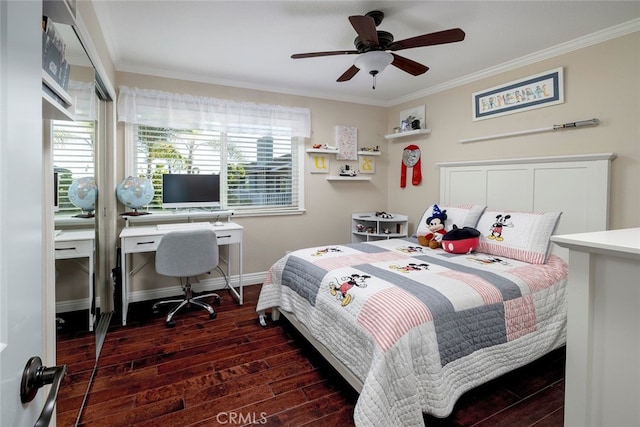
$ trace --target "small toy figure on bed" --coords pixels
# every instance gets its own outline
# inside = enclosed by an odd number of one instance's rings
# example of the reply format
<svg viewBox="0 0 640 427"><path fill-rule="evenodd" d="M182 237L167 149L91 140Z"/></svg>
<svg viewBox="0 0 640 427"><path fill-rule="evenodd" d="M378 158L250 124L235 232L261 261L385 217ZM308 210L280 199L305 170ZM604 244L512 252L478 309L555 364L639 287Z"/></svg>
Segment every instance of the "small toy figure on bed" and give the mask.
<svg viewBox="0 0 640 427"><path fill-rule="evenodd" d="M447 218L446 210L441 211L438 205L434 204L431 216L427 218L426 222L430 232L423 236L418 236L418 242L423 246L427 246L433 249L440 248L442 238L446 233L445 226L445 222Z"/></svg>

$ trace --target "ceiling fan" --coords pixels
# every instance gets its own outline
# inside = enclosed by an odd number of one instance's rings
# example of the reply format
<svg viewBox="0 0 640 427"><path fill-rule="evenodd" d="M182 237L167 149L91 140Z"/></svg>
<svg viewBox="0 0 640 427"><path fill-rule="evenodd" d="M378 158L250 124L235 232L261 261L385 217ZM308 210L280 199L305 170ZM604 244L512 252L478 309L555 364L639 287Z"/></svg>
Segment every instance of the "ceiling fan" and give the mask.
<svg viewBox="0 0 640 427"><path fill-rule="evenodd" d="M373 89L375 89L376 77L384 68L390 64L414 76L420 75L428 71L428 67L412 60L390 52L413 48L456 42L464 40L466 34L461 29L456 28L417 36L398 41L394 41L393 35L386 31L377 30L384 17L384 13L380 11L370 11L363 16L357 15L348 17L348 19L358 35L354 40L355 50L341 50L293 54L291 58L295 59L326 56L340 55L359 54L353 65L338 78L336 82L342 82L350 80L362 69L373 76Z"/></svg>

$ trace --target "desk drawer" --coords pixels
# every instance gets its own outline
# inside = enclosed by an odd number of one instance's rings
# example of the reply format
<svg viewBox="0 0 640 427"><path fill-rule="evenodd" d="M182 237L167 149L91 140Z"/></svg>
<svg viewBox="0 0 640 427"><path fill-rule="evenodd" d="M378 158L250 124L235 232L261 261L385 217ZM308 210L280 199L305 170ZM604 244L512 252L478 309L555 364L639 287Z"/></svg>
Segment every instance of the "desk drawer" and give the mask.
<svg viewBox="0 0 640 427"><path fill-rule="evenodd" d="M216 235L217 239L219 245L238 244L242 241L242 230L220 230L216 231Z"/></svg>
<svg viewBox="0 0 640 427"><path fill-rule="evenodd" d="M156 235L152 236L145 236L127 237L122 240L122 249L125 253L144 252L152 252L156 250L159 243L161 239L162 235Z"/></svg>
<svg viewBox="0 0 640 427"><path fill-rule="evenodd" d="M69 240L69 241L55 242L55 259L64 259L81 258L88 257L92 254L93 250L93 242L88 240L78 241Z"/></svg>

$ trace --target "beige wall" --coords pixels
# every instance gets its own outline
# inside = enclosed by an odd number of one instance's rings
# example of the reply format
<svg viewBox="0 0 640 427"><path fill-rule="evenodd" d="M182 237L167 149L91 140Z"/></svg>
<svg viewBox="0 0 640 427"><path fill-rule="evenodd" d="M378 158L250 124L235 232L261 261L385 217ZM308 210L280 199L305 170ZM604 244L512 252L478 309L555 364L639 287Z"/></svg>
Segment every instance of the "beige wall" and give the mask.
<svg viewBox="0 0 640 427"><path fill-rule="evenodd" d="M439 172L436 162L611 152L618 155L612 163L610 217L610 228L640 227L640 77L640 32L564 54L560 56L426 97L388 109L388 132L397 124L400 111L422 104L426 105L427 125L433 132L423 137L389 143L389 160L390 164L388 209L408 214L413 230L425 206L438 200L439 188ZM470 94L552 69L564 66L564 104L473 122L472 118ZM423 183L418 187L407 186L403 191L399 188L401 155L404 147L409 144L415 144L421 147ZM462 139L547 127L556 124L585 120L597 117L602 122L599 126L564 130L463 144L457 142ZM592 209L604 209L595 205Z"/></svg>

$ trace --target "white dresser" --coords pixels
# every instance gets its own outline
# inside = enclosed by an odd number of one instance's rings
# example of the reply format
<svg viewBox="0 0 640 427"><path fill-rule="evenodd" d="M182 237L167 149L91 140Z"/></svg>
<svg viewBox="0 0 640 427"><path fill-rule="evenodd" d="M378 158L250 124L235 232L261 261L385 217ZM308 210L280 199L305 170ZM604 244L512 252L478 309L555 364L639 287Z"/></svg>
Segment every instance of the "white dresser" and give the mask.
<svg viewBox="0 0 640 427"><path fill-rule="evenodd" d="M605 231L555 236L551 239L561 246L569 249L569 268L565 416L565 427L611 426L640 426L640 228Z"/></svg>

